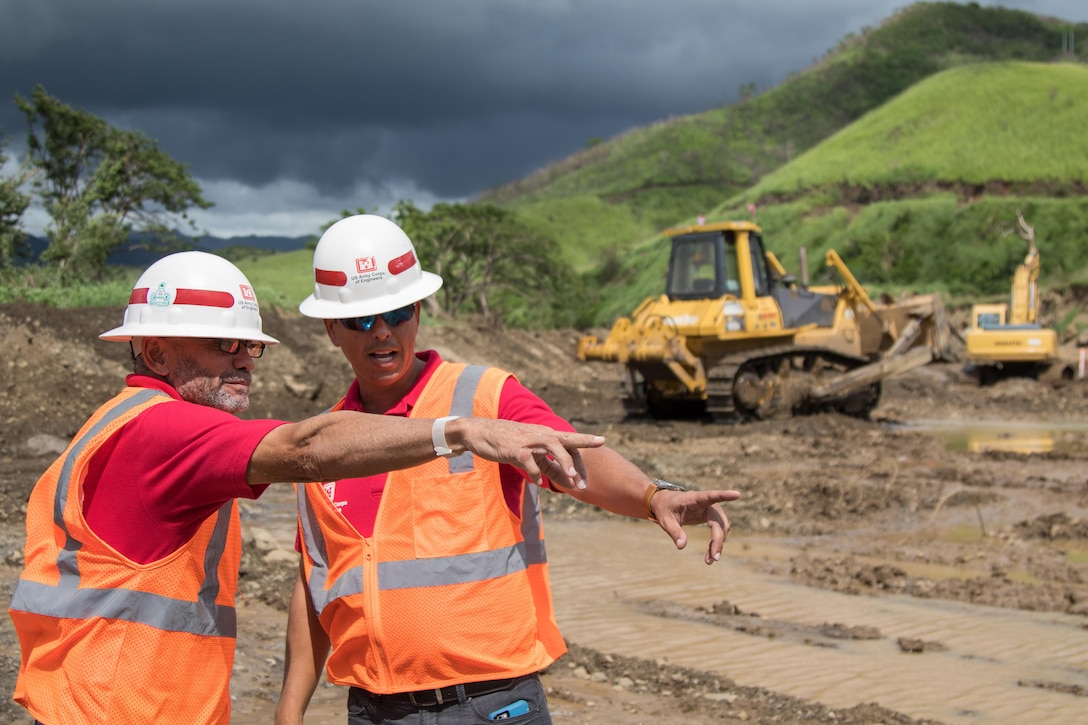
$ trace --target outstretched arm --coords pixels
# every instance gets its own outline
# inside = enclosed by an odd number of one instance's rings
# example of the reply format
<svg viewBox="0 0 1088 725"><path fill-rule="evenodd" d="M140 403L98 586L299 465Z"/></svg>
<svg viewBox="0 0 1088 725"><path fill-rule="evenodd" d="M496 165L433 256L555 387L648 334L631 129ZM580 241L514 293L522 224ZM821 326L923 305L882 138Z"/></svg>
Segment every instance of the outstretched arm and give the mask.
<svg viewBox="0 0 1088 725"><path fill-rule="evenodd" d="M621 515L645 519L650 515L644 502L644 495L652 481L636 465L610 448L602 447L582 451L590 484L585 490L567 490L569 494L578 499ZM687 491L666 491L655 492L650 502L651 509L660 526L673 540L678 549L684 549L688 538L682 527L686 525L705 524L711 529L711 539L705 557L707 565L719 560L729 529L729 523L721 504L738 499L741 493L733 490Z"/></svg>
<svg viewBox="0 0 1088 725"><path fill-rule="evenodd" d="M304 583L301 560L289 607L287 629L284 679L279 700L276 707L275 720L276 725L302 725L303 716L315 690L330 649L330 641L319 621Z"/></svg>
<svg viewBox="0 0 1088 725"><path fill-rule="evenodd" d="M251 458L246 479L251 485L280 482L315 482L367 476L410 467L432 460L436 456L432 440L432 420L403 418L346 411L337 411L275 428L259 443ZM556 431L546 426L483 418L450 419L445 428L446 441L454 453L469 451L486 459L519 467L537 484L546 477L565 488L584 488L586 484L580 450L603 445L604 438L594 435Z"/></svg>

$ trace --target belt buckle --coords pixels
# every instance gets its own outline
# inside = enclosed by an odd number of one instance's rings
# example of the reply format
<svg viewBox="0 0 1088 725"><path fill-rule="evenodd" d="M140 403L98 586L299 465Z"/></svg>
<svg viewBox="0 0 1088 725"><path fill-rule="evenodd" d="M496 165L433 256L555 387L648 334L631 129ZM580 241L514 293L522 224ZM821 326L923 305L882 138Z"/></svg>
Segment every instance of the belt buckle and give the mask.
<svg viewBox="0 0 1088 725"><path fill-rule="evenodd" d="M427 707L444 704L444 699L441 692L441 689L435 688L435 689L426 691L410 692L408 694L409 702L416 707ZM422 694L424 693L434 693L434 701L426 702L419 702L415 699L417 694Z"/></svg>

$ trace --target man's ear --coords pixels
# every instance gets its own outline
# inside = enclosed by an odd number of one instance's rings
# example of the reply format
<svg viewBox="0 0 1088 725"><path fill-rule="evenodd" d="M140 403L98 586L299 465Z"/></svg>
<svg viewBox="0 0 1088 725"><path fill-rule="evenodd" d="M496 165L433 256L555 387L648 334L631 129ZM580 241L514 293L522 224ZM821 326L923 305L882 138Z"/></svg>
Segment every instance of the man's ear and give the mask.
<svg viewBox="0 0 1088 725"><path fill-rule="evenodd" d="M168 360L169 351L164 339L156 337L145 337L142 341L142 352L145 366L154 373L163 377L167 377L170 371Z"/></svg>

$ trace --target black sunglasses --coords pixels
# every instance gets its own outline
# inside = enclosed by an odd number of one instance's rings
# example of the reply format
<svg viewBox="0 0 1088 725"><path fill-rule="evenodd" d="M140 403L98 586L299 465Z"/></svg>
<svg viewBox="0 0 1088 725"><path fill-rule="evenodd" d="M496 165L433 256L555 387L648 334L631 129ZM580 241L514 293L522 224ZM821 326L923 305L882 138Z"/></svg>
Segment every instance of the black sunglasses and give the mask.
<svg viewBox="0 0 1088 725"><path fill-rule="evenodd" d="M406 306L378 315L373 315L343 319L338 320L345 328L355 331L364 332L371 330L380 316L391 327L396 327L413 318L415 314L415 302Z"/></svg>
<svg viewBox="0 0 1088 725"><path fill-rule="evenodd" d="M244 347L250 356L255 359L261 357L266 347L265 342L243 340L215 339L214 341L221 352L231 355L235 355Z"/></svg>

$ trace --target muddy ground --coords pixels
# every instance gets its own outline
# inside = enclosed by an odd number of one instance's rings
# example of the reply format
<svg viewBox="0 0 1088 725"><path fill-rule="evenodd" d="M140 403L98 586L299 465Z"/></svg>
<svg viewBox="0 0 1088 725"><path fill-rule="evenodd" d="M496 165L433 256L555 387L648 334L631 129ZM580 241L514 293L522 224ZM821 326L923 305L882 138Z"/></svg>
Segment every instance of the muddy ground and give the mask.
<svg viewBox="0 0 1088 725"><path fill-rule="evenodd" d="M820 541L820 547L767 567L768 572L810 586L875 597L891 593L1001 607L1060 612L1088 619L1088 496L1085 468L1088 444L1082 434L1066 434L1050 452L951 450L941 438L912 428L917 421L1088 421L1088 385L1015 380L982 389L954 363L931 365L887 382L881 402L868 421L828 414L734 426L688 421L626 420L616 396L618 372L610 365L579 363L574 356L576 331L529 333L468 325L421 332L421 347L434 347L449 359L497 365L512 371L582 430L605 434L610 444L651 474L702 488L731 487L744 494L729 510L736 541L746 532ZM120 309L62 310L26 305L0 305L0 598L8 602L22 562L23 516L30 487L91 411L120 387L127 368L126 346L99 341L96 334L121 322ZM723 676L586 649L571 641L570 652L543 675L557 722L660 723L909 723L918 721L869 701L836 710L765 689L739 686ZM282 673L282 656L256 658L246 653L277 647L294 565L293 555L267 540L258 526L250 526L241 579L239 661L232 687L236 713L270 713ZM266 313L266 331L284 341L258 362L248 416L296 419L325 410L343 391L351 373L318 324L291 314ZM691 610L662 604L661 616L692 618L751 629L754 624L726 600L711 608ZM6 616L0 623L0 692L12 692L19 647ZM897 566L864 564L872 560L926 562L965 568L962 575L939 579L910 576ZM558 495L548 495L545 516L590 518L607 515ZM805 637L864 638L873 634L848 623L813 624ZM963 522L962 537L935 537L927 524L952 512ZM0 703L0 722L30 722L6 696ZM780 636L798 624L761 620L762 636ZM883 529L903 532L894 540L855 535ZM903 652L920 651L940 643L901 641ZM1069 688L1058 683L1032 682L1024 686Z"/></svg>

